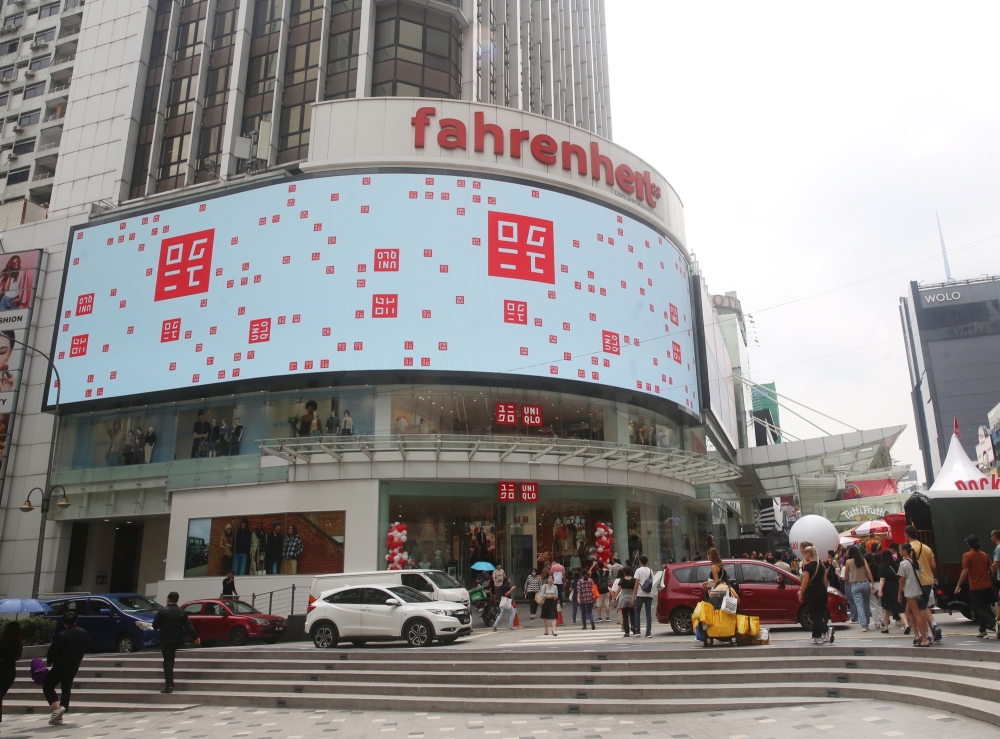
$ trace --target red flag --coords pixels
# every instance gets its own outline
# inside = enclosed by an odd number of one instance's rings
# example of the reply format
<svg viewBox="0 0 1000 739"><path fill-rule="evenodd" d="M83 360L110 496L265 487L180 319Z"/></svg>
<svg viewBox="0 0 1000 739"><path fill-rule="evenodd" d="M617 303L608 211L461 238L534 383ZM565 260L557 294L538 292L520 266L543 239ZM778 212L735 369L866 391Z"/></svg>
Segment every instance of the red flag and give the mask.
<svg viewBox="0 0 1000 739"><path fill-rule="evenodd" d="M961 435L959 423L956 416L954 419L954 435L960 439L961 439Z"/></svg>

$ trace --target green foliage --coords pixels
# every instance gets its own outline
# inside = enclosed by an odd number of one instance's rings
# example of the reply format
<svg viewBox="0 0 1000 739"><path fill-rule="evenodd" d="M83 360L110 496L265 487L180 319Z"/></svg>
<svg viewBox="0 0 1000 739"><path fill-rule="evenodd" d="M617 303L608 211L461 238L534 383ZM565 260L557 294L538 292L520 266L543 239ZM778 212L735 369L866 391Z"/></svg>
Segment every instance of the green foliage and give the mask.
<svg viewBox="0 0 1000 739"><path fill-rule="evenodd" d="M42 645L50 643L55 629L56 624L55 620L43 617L35 617L17 618L22 630L24 646ZM0 621L0 631L6 626L6 622L13 619L4 619Z"/></svg>

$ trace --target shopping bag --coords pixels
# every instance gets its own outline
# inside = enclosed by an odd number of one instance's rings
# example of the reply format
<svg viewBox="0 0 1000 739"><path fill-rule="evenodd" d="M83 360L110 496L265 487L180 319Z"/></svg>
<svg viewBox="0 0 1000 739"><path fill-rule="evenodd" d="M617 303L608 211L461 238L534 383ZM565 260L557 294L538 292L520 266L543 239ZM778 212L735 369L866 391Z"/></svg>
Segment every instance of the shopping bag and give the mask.
<svg viewBox="0 0 1000 739"><path fill-rule="evenodd" d="M32 681L39 686L43 685L47 676L48 670L45 661L37 657L32 659L30 667L30 673Z"/></svg>
<svg viewBox="0 0 1000 739"><path fill-rule="evenodd" d="M723 599L721 610L734 614L737 612L738 606L738 599L730 595L726 595Z"/></svg>
<svg viewBox="0 0 1000 739"><path fill-rule="evenodd" d="M737 632L742 636L750 636L751 632L750 625L750 617L740 614L737 617Z"/></svg>
<svg viewBox="0 0 1000 739"><path fill-rule="evenodd" d="M502 609L510 609L512 606L512 599L508 597L504 596L501 599L499 607Z"/></svg>
<svg viewBox="0 0 1000 739"><path fill-rule="evenodd" d="M537 605L544 605L545 597L540 591L535 594L534 599Z"/></svg>
<svg viewBox="0 0 1000 739"><path fill-rule="evenodd" d="M749 617L750 627L750 634L755 637L760 636L761 632L760 623L760 619L757 615Z"/></svg>
<svg viewBox="0 0 1000 739"><path fill-rule="evenodd" d="M592 583L592 595L595 602L600 598L600 593L597 585Z"/></svg>

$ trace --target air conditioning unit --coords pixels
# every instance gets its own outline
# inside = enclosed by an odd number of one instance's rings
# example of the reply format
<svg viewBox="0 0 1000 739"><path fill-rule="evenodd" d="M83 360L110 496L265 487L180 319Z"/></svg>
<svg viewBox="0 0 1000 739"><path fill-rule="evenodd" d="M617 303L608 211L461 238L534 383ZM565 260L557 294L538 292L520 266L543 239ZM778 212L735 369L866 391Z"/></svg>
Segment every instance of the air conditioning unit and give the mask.
<svg viewBox="0 0 1000 739"><path fill-rule="evenodd" d="M5 33L12 33L18 31L19 27L15 25L6 25L0 28L0 32Z"/></svg>
<svg viewBox="0 0 1000 739"><path fill-rule="evenodd" d="M25 71L24 75L25 79L30 79L34 77L35 75L35 71L29 69Z"/></svg>
<svg viewBox="0 0 1000 739"><path fill-rule="evenodd" d="M47 47L47 42L43 41L35 41L29 45L30 50L35 50L42 49Z"/></svg>
<svg viewBox="0 0 1000 739"><path fill-rule="evenodd" d="M18 6L24 6L25 4L25 0L15 0L15 4Z"/></svg>
<svg viewBox="0 0 1000 739"><path fill-rule="evenodd" d="M11 153L10 153L8 157L8 161L10 162L15 161L18 159L18 155Z"/></svg>
<svg viewBox="0 0 1000 739"><path fill-rule="evenodd" d="M8 86L9 85L13 83L13 78L4 77L0 77L0 85Z"/></svg>
<svg viewBox="0 0 1000 739"><path fill-rule="evenodd" d="M16 124L12 127L12 131L15 133L19 133L23 131L23 127L18 124Z"/></svg>

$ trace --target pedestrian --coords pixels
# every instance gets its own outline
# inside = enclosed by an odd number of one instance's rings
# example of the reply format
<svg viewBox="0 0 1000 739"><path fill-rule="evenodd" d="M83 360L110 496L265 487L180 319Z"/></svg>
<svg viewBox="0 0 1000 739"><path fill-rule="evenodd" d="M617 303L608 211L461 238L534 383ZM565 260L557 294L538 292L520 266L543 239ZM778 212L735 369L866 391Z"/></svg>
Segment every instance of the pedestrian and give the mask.
<svg viewBox="0 0 1000 739"><path fill-rule="evenodd" d="M800 603L805 603L808 610L812 625L811 643L815 645L825 643L833 643L835 636L835 628L827 626L828 615L827 606L828 596L827 592L828 582L827 570L819 560L819 553L813 545L809 544L800 547L804 558L803 573L800 587L798 591L798 599Z"/></svg>
<svg viewBox="0 0 1000 739"><path fill-rule="evenodd" d="M892 618L897 617L904 610L899 601L898 594L899 577L898 572L898 564L889 549L884 549L882 553L882 561L878 569L879 578L878 591L883 611L883 622L880 634L889 633L889 625ZM905 633L910 633L907 625Z"/></svg>
<svg viewBox="0 0 1000 739"><path fill-rule="evenodd" d="M601 561L595 561L594 565L591 569L591 577L596 584L598 595L594 605L597 622L602 622L601 613L604 612L604 617L603 621L610 623L611 603L610 588L611 582L609 574L609 570Z"/></svg>
<svg viewBox="0 0 1000 739"><path fill-rule="evenodd" d="M964 583L968 580L970 613L978 620L979 629L977 636L981 638L987 638L989 629L993 627L994 619L991 609L993 601L993 594L990 576L990 557L980 549L979 539L975 534L965 538L969 551L963 554L962 571L955 589L955 596L959 594Z"/></svg>
<svg viewBox="0 0 1000 739"><path fill-rule="evenodd" d="M557 635L556 628L558 616L558 587L554 582L554 577L550 573L540 591L544 599L542 604L541 617L543 621L544 632L547 636L550 628L553 636Z"/></svg>
<svg viewBox="0 0 1000 739"><path fill-rule="evenodd" d="M572 624L576 626L579 608L579 603L576 594L576 588L580 575L578 571L574 570L571 575L568 587L569 595L568 594L569 599L572 604Z"/></svg>
<svg viewBox="0 0 1000 739"><path fill-rule="evenodd" d="M827 557L824 567L827 572L827 579L829 587L842 591L841 581L838 572L839 568L836 561L836 552L833 550L828 550Z"/></svg>
<svg viewBox="0 0 1000 739"><path fill-rule="evenodd" d="M225 579L223 580L221 597L227 599L234 599L239 596L235 586L235 577L233 572L229 572Z"/></svg>
<svg viewBox="0 0 1000 739"><path fill-rule="evenodd" d="M537 618L538 603L536 601L535 597L540 591L542 587L542 580L538 575L538 569L533 567L525 582L524 589L525 598L529 601L530 617L531 621Z"/></svg>
<svg viewBox="0 0 1000 739"><path fill-rule="evenodd" d="M902 557L898 569L899 582L898 591L898 599L901 603L905 601L905 611L914 630L913 646L929 647L932 643L921 605L924 596L918 575L920 565L911 543L906 543L901 548Z"/></svg>
<svg viewBox="0 0 1000 739"><path fill-rule="evenodd" d="M594 596L593 592L594 588L594 581L591 579L588 571L584 571L576 581L575 590L576 603L580 605L582 627L585 631L588 618L589 618L592 630L596 629L593 613Z"/></svg>
<svg viewBox="0 0 1000 739"><path fill-rule="evenodd" d="M638 626L635 621L635 598L638 585L634 577L632 568L627 566L622 568L622 575L615 583L614 590L616 607L620 614L624 637L630 637L630 632L638 636L639 632Z"/></svg>
<svg viewBox="0 0 1000 739"><path fill-rule="evenodd" d="M87 650L88 644L88 636L86 631L76 625L77 621L77 611L67 611L62 618L64 628L53 636L46 658L48 670L43 686L43 693L52 710L48 723L52 725L62 725L63 716L69 707L73 682ZM61 696L57 696L55 686L61 686Z"/></svg>
<svg viewBox="0 0 1000 739"><path fill-rule="evenodd" d="M646 638L651 638L652 623L651 619L653 594L653 572L648 566L648 557L644 555L639 558L641 566L635 570L634 576L638 585L635 595L635 614L636 628L641 630L641 612L645 608L646 622Z"/></svg>
<svg viewBox="0 0 1000 739"><path fill-rule="evenodd" d="M936 561L933 551L918 539L918 532L914 526L908 525L904 530L910 544L919 567L917 573L922 591L921 604L921 613L929 631L933 636L933 641L940 641L943 635L930 609L930 605L934 580L936 573Z"/></svg>
<svg viewBox="0 0 1000 739"><path fill-rule="evenodd" d="M491 586L494 599L500 611L493 625L493 631L496 631L505 614L509 614L509 630L514 630L515 609L513 599L515 587L502 569L494 570Z"/></svg>
<svg viewBox="0 0 1000 739"><path fill-rule="evenodd" d="M0 721L2 721L2 700L16 679L16 663L22 658L23 641L21 625L18 621L8 621L0 638Z"/></svg>
<svg viewBox="0 0 1000 739"><path fill-rule="evenodd" d="M556 560L552 562L550 570L554 579L554 583L559 590L558 600L558 604L561 605L563 601L563 596L562 591L564 586L565 572L565 566Z"/></svg>
<svg viewBox="0 0 1000 739"><path fill-rule="evenodd" d="M621 577L621 574L624 568L617 554L612 556L609 567L610 580L613 582Z"/></svg>
<svg viewBox="0 0 1000 739"><path fill-rule="evenodd" d="M188 616L178 605L179 596L177 592L173 591L167 594L167 605L157 612L153 622L153 628L159 630L159 638L163 660L163 667L165 682L165 688L160 693L171 694L174 690L174 667L176 652L183 642L184 635L190 635L196 645L202 643Z"/></svg>
<svg viewBox="0 0 1000 739"><path fill-rule="evenodd" d="M848 551L848 559L846 563L847 579L850 584L851 592L855 607L863 632L867 632L869 623L871 619L871 607L870 600L873 577L867 562L857 546L851 546Z"/></svg>

